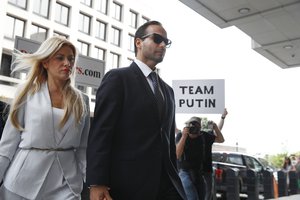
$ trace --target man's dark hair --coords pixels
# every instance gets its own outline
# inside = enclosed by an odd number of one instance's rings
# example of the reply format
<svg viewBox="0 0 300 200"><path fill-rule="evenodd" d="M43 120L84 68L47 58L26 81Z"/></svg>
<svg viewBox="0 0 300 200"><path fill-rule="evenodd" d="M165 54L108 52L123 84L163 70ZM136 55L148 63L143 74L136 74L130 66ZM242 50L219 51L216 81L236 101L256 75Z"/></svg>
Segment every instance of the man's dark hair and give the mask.
<svg viewBox="0 0 300 200"><path fill-rule="evenodd" d="M146 31L147 28L151 25L157 25L162 26L162 24L160 22L156 21L149 21L145 23L138 28L135 34L134 42L134 46L135 56L137 55L137 48L135 42L137 38L141 38L145 35L147 34Z"/></svg>

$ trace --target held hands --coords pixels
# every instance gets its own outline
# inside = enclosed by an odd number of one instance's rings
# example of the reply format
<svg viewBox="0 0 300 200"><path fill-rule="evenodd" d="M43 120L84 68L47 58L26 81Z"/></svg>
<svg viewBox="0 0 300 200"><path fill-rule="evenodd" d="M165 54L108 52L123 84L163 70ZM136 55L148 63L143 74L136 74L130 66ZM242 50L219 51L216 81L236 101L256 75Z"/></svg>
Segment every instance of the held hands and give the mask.
<svg viewBox="0 0 300 200"><path fill-rule="evenodd" d="M109 188L105 186L92 186L90 189L90 200L112 200L112 198L109 193Z"/></svg>

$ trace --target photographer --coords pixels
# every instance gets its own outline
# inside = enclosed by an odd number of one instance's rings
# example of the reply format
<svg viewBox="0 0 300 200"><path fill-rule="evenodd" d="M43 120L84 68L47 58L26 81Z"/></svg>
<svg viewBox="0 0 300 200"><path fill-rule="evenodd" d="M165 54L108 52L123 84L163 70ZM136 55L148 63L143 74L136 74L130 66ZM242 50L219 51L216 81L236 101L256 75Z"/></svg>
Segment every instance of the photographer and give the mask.
<svg viewBox="0 0 300 200"><path fill-rule="evenodd" d="M215 122L209 121L212 131L209 132L201 131L201 118L197 117L193 117L186 122L186 127L182 131L177 134L176 139L176 152L178 161L179 175L182 181L188 200L205 200L206 191L206 184L204 176L205 161L211 157L211 150L207 151L212 148L211 147L214 142L223 143L224 139L222 134Z"/></svg>

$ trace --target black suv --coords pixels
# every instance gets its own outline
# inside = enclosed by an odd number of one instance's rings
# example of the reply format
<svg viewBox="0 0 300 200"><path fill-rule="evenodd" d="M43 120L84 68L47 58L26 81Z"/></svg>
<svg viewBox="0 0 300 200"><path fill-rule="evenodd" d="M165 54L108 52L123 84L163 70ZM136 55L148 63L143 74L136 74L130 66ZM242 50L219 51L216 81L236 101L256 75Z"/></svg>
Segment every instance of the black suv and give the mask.
<svg viewBox="0 0 300 200"><path fill-rule="evenodd" d="M261 163L258 159L253 156L238 152L217 151L213 151L212 154L213 166L215 170L216 182L216 191L224 195L226 192L226 169L231 168L238 169L239 187L240 185L240 193L246 193L247 189L246 181L247 175L247 170L250 169L254 170L257 173L259 182L259 192L262 193L263 191L263 174L264 170L267 170Z"/></svg>

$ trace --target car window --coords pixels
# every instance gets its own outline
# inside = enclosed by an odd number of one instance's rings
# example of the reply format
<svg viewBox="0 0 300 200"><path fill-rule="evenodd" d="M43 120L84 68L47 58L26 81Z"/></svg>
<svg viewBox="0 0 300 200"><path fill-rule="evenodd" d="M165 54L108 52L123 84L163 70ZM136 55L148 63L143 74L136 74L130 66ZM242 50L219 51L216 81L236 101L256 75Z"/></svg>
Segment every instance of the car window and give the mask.
<svg viewBox="0 0 300 200"><path fill-rule="evenodd" d="M212 153L212 161L220 162L224 162L225 159L223 154L219 153Z"/></svg>
<svg viewBox="0 0 300 200"><path fill-rule="evenodd" d="M255 158L251 158L253 159L253 163L256 171L260 171L264 168L263 167Z"/></svg>
<svg viewBox="0 0 300 200"><path fill-rule="evenodd" d="M240 155L230 154L227 156L227 162L230 163L234 164L243 165L242 157Z"/></svg>
<svg viewBox="0 0 300 200"><path fill-rule="evenodd" d="M253 158L252 160L251 158L247 156L243 157L245 158L246 165L251 169L255 170L255 166L253 162Z"/></svg>
<svg viewBox="0 0 300 200"><path fill-rule="evenodd" d="M245 161L247 165L250 169L252 169L256 171L261 171L263 168L261 164L254 158L253 157L245 156Z"/></svg>

